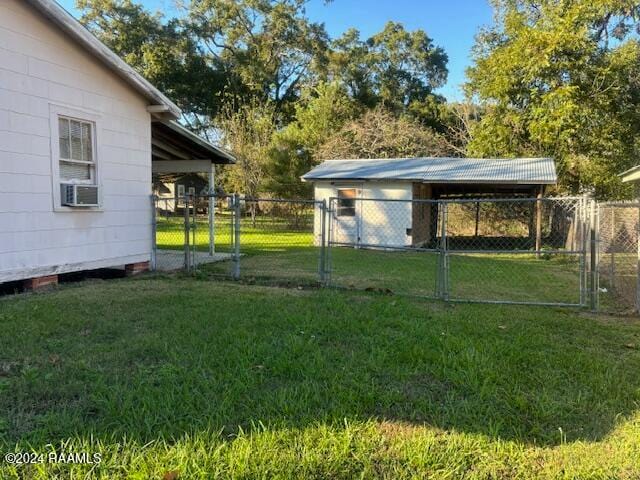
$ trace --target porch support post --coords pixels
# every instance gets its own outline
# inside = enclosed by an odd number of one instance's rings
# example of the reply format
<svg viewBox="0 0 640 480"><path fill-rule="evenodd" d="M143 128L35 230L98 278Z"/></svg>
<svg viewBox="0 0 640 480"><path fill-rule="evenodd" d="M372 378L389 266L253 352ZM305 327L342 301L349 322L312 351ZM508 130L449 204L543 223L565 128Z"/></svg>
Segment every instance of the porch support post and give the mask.
<svg viewBox="0 0 640 480"><path fill-rule="evenodd" d="M475 223L475 232L474 236L477 237L478 237L479 228L480 208L480 203L476 201Z"/></svg>
<svg viewBox="0 0 640 480"><path fill-rule="evenodd" d="M214 196L216 191L215 188L215 165L212 161L208 174L209 184L209 204L208 208L209 224L209 255L211 256L215 254L215 208L216 200Z"/></svg>
<svg viewBox="0 0 640 480"><path fill-rule="evenodd" d="M544 186L540 186L537 193L536 208L536 240L535 244L536 256L538 257L540 256L542 233L542 204L541 200L543 195Z"/></svg>

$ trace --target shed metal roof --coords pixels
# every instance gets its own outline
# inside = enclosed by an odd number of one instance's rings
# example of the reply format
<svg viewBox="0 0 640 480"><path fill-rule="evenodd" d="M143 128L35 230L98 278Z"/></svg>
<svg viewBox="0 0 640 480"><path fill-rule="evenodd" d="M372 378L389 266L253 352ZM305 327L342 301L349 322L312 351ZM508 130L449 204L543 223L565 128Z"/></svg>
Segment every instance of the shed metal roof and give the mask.
<svg viewBox="0 0 640 480"><path fill-rule="evenodd" d="M550 158L482 159L470 158L428 157L424 158L342 160L328 160L317 166L301 178L306 181L331 180L366 180L387 181L391 180L416 181L428 183L503 184L556 184L557 178L554 160Z"/></svg>

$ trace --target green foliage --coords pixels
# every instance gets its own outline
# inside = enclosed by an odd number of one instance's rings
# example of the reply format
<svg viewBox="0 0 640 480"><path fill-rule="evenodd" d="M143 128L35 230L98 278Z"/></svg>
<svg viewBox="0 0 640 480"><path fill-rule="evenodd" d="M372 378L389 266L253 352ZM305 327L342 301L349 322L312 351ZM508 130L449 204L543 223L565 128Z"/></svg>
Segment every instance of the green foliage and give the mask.
<svg viewBox="0 0 640 480"><path fill-rule="evenodd" d="M286 198L308 198L311 194L311 185L302 183L299 178L314 166L319 160L317 153L319 146L323 143L348 120L354 117L358 110L357 104L338 83L328 84L322 83L314 88L307 89L296 107L294 121L275 135L270 150L270 178L266 189L278 196Z"/></svg>
<svg viewBox="0 0 640 480"><path fill-rule="evenodd" d="M495 0L497 25L479 34L475 51L475 64L468 72L468 93L483 102L485 110L482 120L472 127L469 153L482 156L552 156L556 158L562 187L571 193L594 188L598 196L605 197L625 194L616 175L637 162L640 144L640 46L636 35L632 33L640 13L640 7L626 0L559 1Z"/></svg>
<svg viewBox="0 0 640 480"><path fill-rule="evenodd" d="M447 78L447 56L442 48L434 46L431 38L422 30L409 32L400 23L388 22L382 31L365 40L361 40L359 30L351 29L334 41L329 70L332 78L340 80L348 89L351 96L364 106L373 107L380 103L391 109L398 111L408 108L414 103L428 102L433 99L433 90L444 85Z"/></svg>
<svg viewBox="0 0 640 480"><path fill-rule="evenodd" d="M236 109L226 106L217 119L219 129L221 133L221 143L234 153L236 160L236 165L224 167L221 171L221 180L226 191L233 192L241 192L249 196L257 197L264 183L267 166L267 157L270 144L275 131L275 106L271 103L264 104L255 100L245 103Z"/></svg>
<svg viewBox="0 0 640 480"><path fill-rule="evenodd" d="M323 64L327 49L328 38L323 25L309 21L304 10L307 0L198 0L187 3L187 24L205 50L206 55L219 63L227 77L226 94L238 105L250 99L272 102L283 116L281 120L288 121L301 89L313 76L313 72Z"/></svg>
<svg viewBox="0 0 640 480"><path fill-rule="evenodd" d="M346 124L327 139L317 150L317 157L324 159L357 158L393 158L427 156L445 156L453 153L445 138L420 122L406 115L398 116L383 107L379 106L372 110L367 110L358 118Z"/></svg>

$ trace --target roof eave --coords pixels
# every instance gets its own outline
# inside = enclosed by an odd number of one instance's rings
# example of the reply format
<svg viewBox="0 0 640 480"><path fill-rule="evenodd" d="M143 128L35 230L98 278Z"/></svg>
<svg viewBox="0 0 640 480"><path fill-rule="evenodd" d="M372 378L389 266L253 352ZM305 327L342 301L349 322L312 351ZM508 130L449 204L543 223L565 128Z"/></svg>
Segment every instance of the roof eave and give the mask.
<svg viewBox="0 0 640 480"><path fill-rule="evenodd" d="M622 182L626 183L640 180L640 165L637 165L623 172L618 175L621 179Z"/></svg>
<svg viewBox="0 0 640 480"><path fill-rule="evenodd" d="M327 181L360 181L383 182L397 181L398 182L416 182L428 184L485 184L489 185L493 184L500 185L556 185L558 181L550 180L495 180L475 180L471 179L459 180L454 180L434 179L430 180L409 178L374 178L352 177L301 177L302 182Z"/></svg>
<svg viewBox="0 0 640 480"><path fill-rule="evenodd" d="M175 121L162 122L172 130L188 138L192 141L213 154L221 157L227 159L229 164L236 164L236 158L229 152L222 148L212 144L189 130Z"/></svg>
<svg viewBox="0 0 640 480"><path fill-rule="evenodd" d="M101 42L70 14L53 0L26 0L30 4L56 25L69 36L76 41L84 48L102 61L107 67L124 80L152 103L166 108L165 114L171 118L178 119L181 115L181 110L161 92Z"/></svg>

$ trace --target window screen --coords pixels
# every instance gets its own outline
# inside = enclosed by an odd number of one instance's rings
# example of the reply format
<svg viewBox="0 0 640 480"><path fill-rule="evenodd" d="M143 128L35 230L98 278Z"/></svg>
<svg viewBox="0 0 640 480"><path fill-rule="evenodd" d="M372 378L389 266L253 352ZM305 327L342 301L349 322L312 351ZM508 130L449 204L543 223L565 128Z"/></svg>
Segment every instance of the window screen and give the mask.
<svg viewBox="0 0 640 480"><path fill-rule="evenodd" d="M94 137L93 128L93 124L79 120L59 116L58 121L59 132L60 178L66 181L78 181L84 183L88 183L94 180L95 176L95 167L93 147Z"/></svg>
<svg viewBox="0 0 640 480"><path fill-rule="evenodd" d="M339 189L338 192L338 200L337 215L345 217L351 217L355 216L356 210L356 198L357 194L356 189Z"/></svg>

